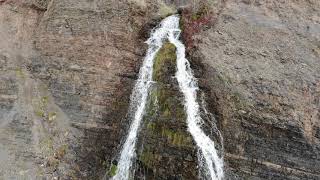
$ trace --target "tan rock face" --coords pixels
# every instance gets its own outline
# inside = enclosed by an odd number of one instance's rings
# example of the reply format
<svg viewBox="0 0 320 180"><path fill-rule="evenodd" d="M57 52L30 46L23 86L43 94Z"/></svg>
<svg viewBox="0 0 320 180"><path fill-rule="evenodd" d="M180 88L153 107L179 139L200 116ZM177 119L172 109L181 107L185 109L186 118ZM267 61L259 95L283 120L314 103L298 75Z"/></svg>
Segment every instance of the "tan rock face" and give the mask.
<svg viewBox="0 0 320 180"><path fill-rule="evenodd" d="M58 177L68 179L72 178L93 179L104 176L119 148L120 140L125 134L128 122L125 118L132 86L145 50L144 40L148 37L148 33L157 22L160 17L174 12L174 7L159 1L84 1L55 0L51 1L36 0L20 1L6 0L0 2L0 66L1 132L0 136L1 154L1 178L12 178L27 177L34 179L43 177L52 178Z"/></svg>
<svg viewBox="0 0 320 180"><path fill-rule="evenodd" d="M1 84L1 158L1 178L10 178L28 177L32 179L44 177L59 177L66 178L74 177L90 179L103 176L115 151L124 132L122 121L125 115L133 81L144 51L143 39L141 30L149 18L146 13L134 5L125 2L51 1L47 7L35 8L39 2L5 1L0 7L0 26L1 40L0 44L1 70L0 80ZM42 6L47 3L42 2Z"/></svg>
<svg viewBox="0 0 320 180"><path fill-rule="evenodd" d="M319 113L320 106L319 101L320 64L318 50L319 46L320 24L316 21L319 17L320 3L315 1L292 2L286 1L228 1L214 28L204 32L198 36L199 43L197 45L199 51L193 55L201 61L206 73L201 79L201 83L211 95L212 101L211 106L216 112L219 118L224 136L227 163L232 173L231 178L249 178L258 177L264 179L319 179L320 148L319 135L320 120Z"/></svg>

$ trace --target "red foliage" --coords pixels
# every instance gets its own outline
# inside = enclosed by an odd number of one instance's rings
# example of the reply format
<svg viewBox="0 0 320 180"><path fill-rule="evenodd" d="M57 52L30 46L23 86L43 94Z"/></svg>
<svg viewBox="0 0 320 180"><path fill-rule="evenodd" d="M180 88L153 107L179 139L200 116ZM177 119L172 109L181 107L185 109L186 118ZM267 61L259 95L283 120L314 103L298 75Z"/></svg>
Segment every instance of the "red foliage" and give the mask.
<svg viewBox="0 0 320 180"><path fill-rule="evenodd" d="M204 27L209 26L214 23L213 22L213 13L210 12L205 9L201 9L199 12L195 13L193 12L189 9L186 9L182 11L181 25L183 30L182 35L182 37L186 46L187 50L190 50L194 48L194 40L193 36L201 31Z"/></svg>

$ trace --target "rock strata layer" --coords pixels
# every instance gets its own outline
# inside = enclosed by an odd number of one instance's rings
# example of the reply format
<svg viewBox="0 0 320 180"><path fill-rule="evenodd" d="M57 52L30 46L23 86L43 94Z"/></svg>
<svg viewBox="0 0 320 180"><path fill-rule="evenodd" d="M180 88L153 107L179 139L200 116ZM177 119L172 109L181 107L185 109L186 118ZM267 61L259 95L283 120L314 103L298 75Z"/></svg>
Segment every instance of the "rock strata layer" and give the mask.
<svg viewBox="0 0 320 180"><path fill-rule="evenodd" d="M210 94L210 106L215 113L223 133L225 149L225 159L231 172L230 179L320 179L320 140L318 135L320 126L320 105L319 101L320 95L320 56L319 51L320 25L319 18L320 2L316 1L236 1L229 0L223 10L213 28L202 32L195 37L198 50L192 54L195 66L203 67L198 73L202 87Z"/></svg>

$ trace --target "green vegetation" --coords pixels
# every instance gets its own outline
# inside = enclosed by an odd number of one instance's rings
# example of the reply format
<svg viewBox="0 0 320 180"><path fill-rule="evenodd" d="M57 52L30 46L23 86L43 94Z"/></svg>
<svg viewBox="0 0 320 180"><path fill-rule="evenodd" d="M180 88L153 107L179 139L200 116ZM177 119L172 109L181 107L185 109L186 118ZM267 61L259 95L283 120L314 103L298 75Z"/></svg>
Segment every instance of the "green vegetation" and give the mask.
<svg viewBox="0 0 320 180"><path fill-rule="evenodd" d="M20 78L25 78L25 75L22 69L20 68L16 68L15 73L16 71L16 76Z"/></svg>
<svg viewBox="0 0 320 180"><path fill-rule="evenodd" d="M218 80L224 85L228 86L229 85L233 82L232 81L230 77L224 74L221 74L217 75L217 77L218 79L216 80Z"/></svg>
<svg viewBox="0 0 320 180"><path fill-rule="evenodd" d="M192 141L191 136L183 132L179 131L175 131L167 128L163 128L162 131L162 136L165 137L166 137L167 141L172 145L179 146L177 147L186 146L192 146Z"/></svg>
<svg viewBox="0 0 320 180"><path fill-rule="evenodd" d="M43 117L41 118L45 117L45 112L41 109L37 109L36 108L35 113L38 117Z"/></svg>
<svg viewBox="0 0 320 180"><path fill-rule="evenodd" d="M162 150L163 146L169 146L172 148L186 148L193 147L192 137L184 129L186 121L186 116L182 102L182 94L178 88L178 83L174 77L176 70L176 49L173 44L166 42L156 55L154 64L153 79L156 83L151 90L145 116L147 123L145 127L145 133L146 141L151 142L144 146L142 152L138 156L139 161L147 168L152 169L158 166L161 161L163 161Z"/></svg>
<svg viewBox="0 0 320 180"><path fill-rule="evenodd" d="M49 112L48 115L48 121L51 122L54 120L55 120L55 119L57 115L57 113L55 112Z"/></svg>
<svg viewBox="0 0 320 180"><path fill-rule="evenodd" d="M153 80L156 81L162 82L166 78L168 78L167 73L169 72L165 71L169 68L174 68L176 64L176 52L175 54L176 49L174 45L170 43L166 42L156 55L155 60L153 75Z"/></svg>
<svg viewBox="0 0 320 180"><path fill-rule="evenodd" d="M203 30L204 27L211 26L214 22L213 14L211 8L212 4L213 3L207 0L205 0L200 2L199 8L196 9L191 7L183 9L180 21L180 28L182 31L182 37L184 42L186 46L187 51L191 51L194 47L195 49L194 42L194 35L198 34L199 32Z"/></svg>
<svg viewBox="0 0 320 180"><path fill-rule="evenodd" d="M198 20L204 16L208 14L209 14L210 11L208 6L206 5L202 5L197 12L192 13L191 18L191 19L195 21Z"/></svg>
<svg viewBox="0 0 320 180"><path fill-rule="evenodd" d="M252 108L252 104L247 100L244 98L242 94L236 91L234 91L231 96L232 102L234 102L235 109L238 110L242 110L247 111L247 109L251 109Z"/></svg>
<svg viewBox="0 0 320 180"><path fill-rule="evenodd" d="M153 157L153 153L146 149L145 149L140 156L140 160L145 166L150 167L152 166Z"/></svg>
<svg viewBox="0 0 320 180"><path fill-rule="evenodd" d="M149 122L147 126L147 129L151 131L155 131L156 129L156 124L152 122Z"/></svg>
<svg viewBox="0 0 320 180"><path fill-rule="evenodd" d="M108 173L109 176L111 177L115 176L118 168L117 165L113 164L112 164Z"/></svg>
<svg viewBox="0 0 320 180"><path fill-rule="evenodd" d="M41 99L42 104L46 106L48 104L49 98L48 96L43 96Z"/></svg>
<svg viewBox="0 0 320 180"><path fill-rule="evenodd" d="M153 75L153 80L158 82L157 88L151 92L151 100L154 101L157 99L159 107L160 114L164 117L168 118L173 116L180 119L184 119L185 115L184 110L180 103L177 99L177 91L172 90L172 86L166 86L166 84L170 84L171 78L175 73L176 69L176 49L173 44L166 42L156 55L155 60ZM153 111L155 110L150 109Z"/></svg>
<svg viewBox="0 0 320 180"><path fill-rule="evenodd" d="M156 153L151 151L149 148L145 148L143 152L140 154L139 159L145 166L151 169L152 169L152 168L156 163L157 162L161 160L162 156Z"/></svg>
<svg viewBox="0 0 320 180"><path fill-rule="evenodd" d="M37 103L36 101L35 110L35 114L39 117L40 117L44 118L45 116L45 112L47 108L48 101L49 101L47 96L43 96L45 97L41 97L40 102L39 99Z"/></svg>

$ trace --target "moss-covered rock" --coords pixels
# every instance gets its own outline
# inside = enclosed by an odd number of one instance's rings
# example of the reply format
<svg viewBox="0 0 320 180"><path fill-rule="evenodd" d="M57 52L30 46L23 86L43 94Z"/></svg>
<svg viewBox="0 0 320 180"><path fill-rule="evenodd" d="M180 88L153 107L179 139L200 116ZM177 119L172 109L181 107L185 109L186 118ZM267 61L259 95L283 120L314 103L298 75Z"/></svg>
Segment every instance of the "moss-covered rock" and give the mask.
<svg viewBox="0 0 320 180"><path fill-rule="evenodd" d="M168 77L166 76L169 74L174 74L176 62L176 54L175 52L176 48L173 44L166 42L163 46L159 51L156 56L155 59L153 75L153 80L156 81L161 82L165 82Z"/></svg>
<svg viewBox="0 0 320 180"><path fill-rule="evenodd" d="M118 168L117 165L113 164L112 164L108 173L109 176L112 177L116 175L116 172Z"/></svg>
<svg viewBox="0 0 320 180"><path fill-rule="evenodd" d="M191 135L187 132L186 117L184 109L182 93L179 90L178 83L175 78L176 66L176 49L174 45L169 43L164 43L163 47L158 52L155 59L153 75L153 79L156 83L152 88L150 94L145 117L140 139L138 143L139 150L138 157L138 166L136 170L136 179L140 179L141 176L151 180L153 176L165 179L174 175L172 178L195 179L197 178L195 169L197 165L196 161L191 161L186 157L195 157L195 150Z"/></svg>

